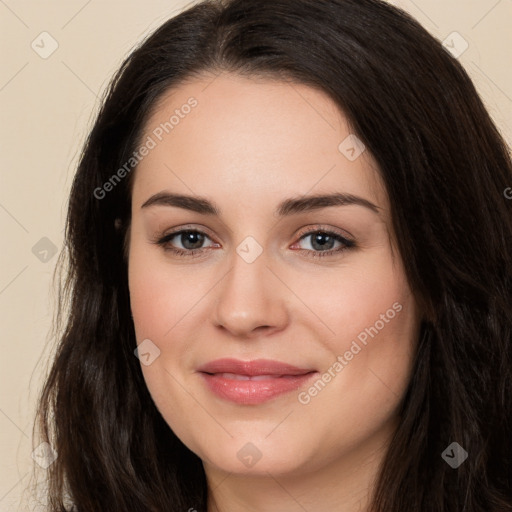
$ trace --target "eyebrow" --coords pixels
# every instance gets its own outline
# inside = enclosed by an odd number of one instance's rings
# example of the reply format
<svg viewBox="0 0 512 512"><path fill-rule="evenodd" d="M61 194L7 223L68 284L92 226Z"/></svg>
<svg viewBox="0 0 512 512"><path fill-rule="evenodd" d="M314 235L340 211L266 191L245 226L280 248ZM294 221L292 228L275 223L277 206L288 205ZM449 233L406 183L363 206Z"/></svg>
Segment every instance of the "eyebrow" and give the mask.
<svg viewBox="0 0 512 512"><path fill-rule="evenodd" d="M379 215L380 208L368 200L364 198L351 194L341 193L334 193L328 194L309 195L298 198L290 198L283 201L279 204L275 212L277 216L282 217L328 207L352 205L358 205L366 208ZM166 192L159 192L152 196L142 204L141 208L147 208L153 206L172 206L196 212L205 215L209 215L220 216L221 211L219 207L209 200L203 197L170 193Z"/></svg>

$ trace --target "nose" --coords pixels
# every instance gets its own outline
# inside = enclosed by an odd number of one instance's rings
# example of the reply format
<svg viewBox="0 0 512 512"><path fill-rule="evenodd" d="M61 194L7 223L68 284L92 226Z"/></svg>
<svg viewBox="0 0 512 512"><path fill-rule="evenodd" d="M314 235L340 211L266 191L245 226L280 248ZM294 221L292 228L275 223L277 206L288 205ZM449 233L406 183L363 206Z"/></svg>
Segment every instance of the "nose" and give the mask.
<svg viewBox="0 0 512 512"><path fill-rule="evenodd" d="M234 254L232 267L214 290L217 295L214 316L215 325L236 337L251 338L264 334L269 334L280 331L286 327L289 319L286 297L287 288L274 274L267 266L269 262L265 251L254 261L249 263L236 253Z"/></svg>

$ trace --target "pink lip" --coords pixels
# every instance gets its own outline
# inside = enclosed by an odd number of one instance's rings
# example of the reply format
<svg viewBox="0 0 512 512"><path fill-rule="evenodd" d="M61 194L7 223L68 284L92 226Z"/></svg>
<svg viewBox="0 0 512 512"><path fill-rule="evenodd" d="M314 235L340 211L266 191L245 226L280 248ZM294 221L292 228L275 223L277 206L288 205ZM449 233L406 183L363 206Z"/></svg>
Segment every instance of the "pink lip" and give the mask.
<svg viewBox="0 0 512 512"><path fill-rule="evenodd" d="M250 361L244 361L226 358L213 361L201 366L198 370L210 390L220 397L241 404L260 404L277 396L297 389L318 372L312 369L301 368L277 361L262 359Z"/></svg>

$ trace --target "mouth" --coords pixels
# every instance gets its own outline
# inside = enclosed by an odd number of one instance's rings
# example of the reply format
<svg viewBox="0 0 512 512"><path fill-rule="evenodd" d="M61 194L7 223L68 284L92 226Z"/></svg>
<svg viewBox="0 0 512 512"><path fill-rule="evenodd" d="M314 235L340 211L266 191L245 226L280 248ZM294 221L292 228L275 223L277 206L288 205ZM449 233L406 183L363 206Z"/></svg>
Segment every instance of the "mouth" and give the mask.
<svg viewBox="0 0 512 512"><path fill-rule="evenodd" d="M316 370L308 368L301 368L277 361L261 359L250 361L244 361L232 359L219 359L206 364L199 368L198 371L207 387L212 393L221 398L239 404L259 404L298 389L310 380L313 376L319 374Z"/></svg>

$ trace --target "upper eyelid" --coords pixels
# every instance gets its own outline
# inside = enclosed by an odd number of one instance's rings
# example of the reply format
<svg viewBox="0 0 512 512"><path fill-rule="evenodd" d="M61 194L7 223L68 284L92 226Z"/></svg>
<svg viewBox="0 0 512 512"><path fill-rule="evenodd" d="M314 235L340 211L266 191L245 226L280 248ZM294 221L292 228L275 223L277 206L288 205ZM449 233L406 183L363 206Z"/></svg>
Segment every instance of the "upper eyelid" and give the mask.
<svg viewBox="0 0 512 512"><path fill-rule="evenodd" d="M305 236L318 232L322 232L339 236L348 240L352 241L356 238L344 229L338 228L324 228L320 225L317 225L317 227L313 226L313 227L304 228L304 230L300 230L298 235L299 239Z"/></svg>
<svg viewBox="0 0 512 512"><path fill-rule="evenodd" d="M205 227L189 226L185 225L178 228L172 229L167 232L165 229L162 234L158 237L161 238L172 236L170 235L175 236L184 232L198 232L206 235L212 239L212 235L209 234L209 230Z"/></svg>

